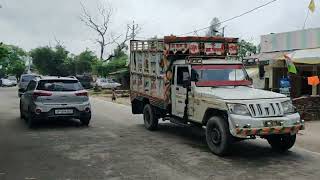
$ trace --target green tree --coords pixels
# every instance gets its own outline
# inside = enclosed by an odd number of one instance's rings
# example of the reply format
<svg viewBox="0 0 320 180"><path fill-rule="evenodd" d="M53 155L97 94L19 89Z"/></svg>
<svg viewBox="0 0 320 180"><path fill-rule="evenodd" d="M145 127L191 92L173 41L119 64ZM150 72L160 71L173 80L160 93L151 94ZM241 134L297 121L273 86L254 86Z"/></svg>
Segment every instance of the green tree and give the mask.
<svg viewBox="0 0 320 180"><path fill-rule="evenodd" d="M98 61L96 65L94 67L94 72L98 75L104 77L108 76L110 72L111 73L119 70L128 68L127 65L128 60L128 56L122 51L115 54L118 56L114 56L111 60L106 63L107 62Z"/></svg>
<svg viewBox="0 0 320 180"><path fill-rule="evenodd" d="M98 59L97 56L94 54L95 53L87 49L85 51L81 53L77 56L75 56L74 61L75 70L76 74L91 73L93 70L94 65L98 62Z"/></svg>
<svg viewBox="0 0 320 180"><path fill-rule="evenodd" d="M241 60L242 59L250 54L255 54L257 51L257 47L252 43L248 42L244 40L241 40L239 43L239 49L238 56Z"/></svg>
<svg viewBox="0 0 320 180"><path fill-rule="evenodd" d="M4 77L6 73L6 68L8 64L8 58L7 60L9 52L7 46L6 46L2 43L0 43L0 78Z"/></svg>
<svg viewBox="0 0 320 180"><path fill-rule="evenodd" d="M212 20L211 19L210 26L207 32L206 31L206 36L218 36L219 31L218 31L221 25L220 20L216 17L215 16Z"/></svg>
<svg viewBox="0 0 320 180"><path fill-rule="evenodd" d="M15 75L18 79L25 70L25 63L23 60L23 59L27 54L23 49L16 46L10 45L6 45L2 43L0 45L0 76L2 77L6 75Z"/></svg>
<svg viewBox="0 0 320 180"><path fill-rule="evenodd" d="M69 52L62 46L58 45L54 48L48 47L49 46L43 47L41 47L31 50L30 54L33 59L33 63L40 74L46 75L57 76L65 76L69 75L70 70L69 70L67 65L69 64L70 59L68 56Z"/></svg>

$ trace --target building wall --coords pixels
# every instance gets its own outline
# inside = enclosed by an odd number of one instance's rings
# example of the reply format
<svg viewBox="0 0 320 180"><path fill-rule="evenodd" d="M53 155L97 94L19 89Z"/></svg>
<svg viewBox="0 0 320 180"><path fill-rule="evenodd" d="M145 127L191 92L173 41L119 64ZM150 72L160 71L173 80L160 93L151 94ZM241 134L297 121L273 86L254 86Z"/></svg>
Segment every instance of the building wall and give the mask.
<svg viewBox="0 0 320 180"><path fill-rule="evenodd" d="M265 53L266 52L286 51L293 50L301 49L318 48L320 47L320 28L313 28L315 29L310 29L295 31L282 33L270 34L261 36L261 52Z"/></svg>

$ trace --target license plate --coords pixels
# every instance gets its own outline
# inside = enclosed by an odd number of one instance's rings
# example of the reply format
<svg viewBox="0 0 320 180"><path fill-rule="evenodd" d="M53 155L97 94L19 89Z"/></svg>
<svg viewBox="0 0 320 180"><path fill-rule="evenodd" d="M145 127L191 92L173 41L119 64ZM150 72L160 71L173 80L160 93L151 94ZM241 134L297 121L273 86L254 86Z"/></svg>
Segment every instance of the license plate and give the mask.
<svg viewBox="0 0 320 180"><path fill-rule="evenodd" d="M74 114L73 109L57 109L59 110L55 110L55 114L58 115L73 114L73 112Z"/></svg>
<svg viewBox="0 0 320 180"><path fill-rule="evenodd" d="M265 121L264 124L265 127L282 126L282 121L272 120L268 121Z"/></svg>

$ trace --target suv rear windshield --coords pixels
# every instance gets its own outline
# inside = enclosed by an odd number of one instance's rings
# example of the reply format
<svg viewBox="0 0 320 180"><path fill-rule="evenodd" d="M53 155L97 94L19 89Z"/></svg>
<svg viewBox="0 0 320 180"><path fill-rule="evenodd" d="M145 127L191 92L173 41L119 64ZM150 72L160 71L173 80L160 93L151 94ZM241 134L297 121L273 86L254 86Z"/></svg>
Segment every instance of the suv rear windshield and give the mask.
<svg viewBox="0 0 320 180"><path fill-rule="evenodd" d="M74 80L40 80L38 84L37 90L54 91L76 91L83 90L83 88L79 82L80 81Z"/></svg>

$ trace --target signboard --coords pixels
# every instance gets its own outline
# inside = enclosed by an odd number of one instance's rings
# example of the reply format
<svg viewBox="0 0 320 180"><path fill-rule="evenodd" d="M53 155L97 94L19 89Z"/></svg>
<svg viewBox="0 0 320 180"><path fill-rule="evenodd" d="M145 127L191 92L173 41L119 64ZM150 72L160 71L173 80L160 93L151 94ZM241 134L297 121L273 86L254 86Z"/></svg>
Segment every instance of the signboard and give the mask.
<svg viewBox="0 0 320 180"><path fill-rule="evenodd" d="M171 43L169 48L170 50L171 51L175 53L179 51L183 52L184 54L188 49L189 48L187 43Z"/></svg>
<svg viewBox="0 0 320 180"><path fill-rule="evenodd" d="M208 55L224 55L225 50L224 48L224 44L222 43L204 43L205 50L205 54Z"/></svg>
<svg viewBox="0 0 320 180"><path fill-rule="evenodd" d="M320 48L320 28L315 28L313 29L309 29L296 31L281 33L270 34L261 36L261 52L269 52L286 51L304 49Z"/></svg>
<svg viewBox="0 0 320 180"><path fill-rule="evenodd" d="M228 46L228 51L229 55L237 55L238 53L238 45L235 43L229 43Z"/></svg>
<svg viewBox="0 0 320 180"><path fill-rule="evenodd" d="M189 44L189 48L190 54L198 54L200 52L199 47L199 43L194 42Z"/></svg>
<svg viewBox="0 0 320 180"><path fill-rule="evenodd" d="M194 36L182 37L169 36L164 38L165 47L165 51L166 55L179 55L179 58L184 58L180 56L200 56L204 57L207 56L220 58L224 58L228 55L237 55L238 51L238 43L237 45L238 39L236 38L214 37L192 37Z"/></svg>

